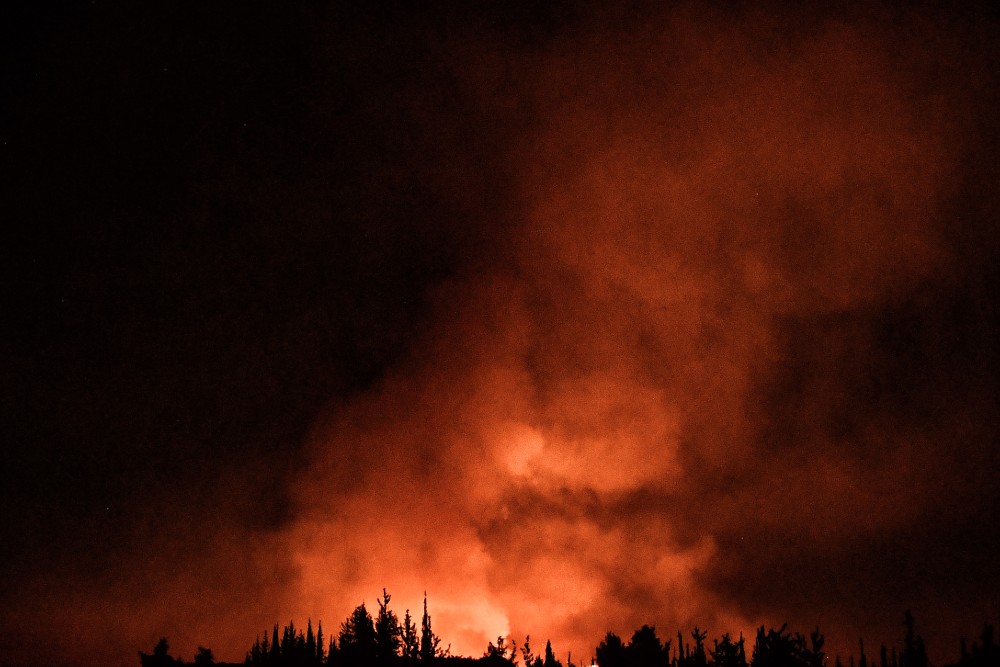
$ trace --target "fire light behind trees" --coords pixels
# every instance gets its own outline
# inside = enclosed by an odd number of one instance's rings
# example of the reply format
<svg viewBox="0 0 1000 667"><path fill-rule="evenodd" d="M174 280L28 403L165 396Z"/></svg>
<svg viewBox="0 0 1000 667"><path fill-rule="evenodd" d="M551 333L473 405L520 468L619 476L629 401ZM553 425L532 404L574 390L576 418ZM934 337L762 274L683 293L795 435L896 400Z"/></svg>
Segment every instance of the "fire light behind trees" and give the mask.
<svg viewBox="0 0 1000 667"><path fill-rule="evenodd" d="M0 523L0 663L117 665L165 634L188 656L206 639L221 659L243 654L252 628L267 626L268 656L285 641L273 620L306 619L288 641L311 660L308 619L343 618L375 591L392 590L394 607L413 610L409 654L425 590L435 602L434 627L459 654L503 653L528 632L579 658L609 630L684 628L670 660L736 661L734 643L764 627L824 628L826 653L857 654L861 635L871 655L900 635L899 610L914 609L935 664L954 654L951 642L997 616L1000 484L1000 306L1000 159L1000 24L989 2L901 7L875 3L799 7L765 3L230 3L220 0L180 9L172 3L20 3L30 26L12 22L0 146L7 182L0 217L11 220L3 248L2 441L10 444ZM778 632L761 640L815 654L810 637ZM693 638L694 627L731 632L730 643ZM382 629L409 624L371 605Z"/></svg>
<svg viewBox="0 0 1000 667"><path fill-rule="evenodd" d="M968 101L970 77L943 78L939 54L864 11L841 20L792 11L780 20L763 10L740 12L741 19L692 7L654 10L643 20L609 27L599 10L537 52L508 54L487 40L455 69L460 82L486 107L509 115L517 138L508 155L517 182L511 219L499 228L503 255L443 282L429 296L430 322L406 355L370 392L335 405L317 426L308 448L309 478L295 489L301 511L289 540L296 545L305 588L320 599L345 599L388 580L408 598L427 586L447 609L441 626L462 636L456 645L468 652L497 634L482 622L477 633L466 622L474 614L503 633L538 629L563 645L578 645L610 624L658 623L751 629L779 614L835 626L834 644L844 649L867 626L890 631L876 616L855 616L863 600L932 606L944 587L899 576L885 542L917 533L943 510L956 519L970 514L950 491L974 473L974 441L992 398L968 402L937 391L956 369L933 360L950 318L919 306L956 299L969 268L949 242L954 217L955 165L971 147L960 130L978 107ZM921 18L908 28L932 35L949 49L962 50ZM961 585L984 610L978 585ZM981 485L964 499L996 497Z"/></svg>
<svg viewBox="0 0 1000 667"><path fill-rule="evenodd" d="M384 589L377 618L373 617L362 602L341 625L339 635L324 649L322 629L314 636L310 621L305 632L290 624L282 630L280 642L276 624L269 640L266 631L262 642L259 636L245 657L247 667L415 667L419 665L444 667L517 667L523 658L523 667L564 667L555 655L551 641L547 641L542 655L535 655L528 635L519 649L514 639L501 636L488 644L480 659L452 655L450 649L440 649L441 640L433 633L425 599L419 638L407 612L402 626L389 606L390 596ZM654 627L642 625L627 643L610 630L594 651L590 667L728 667L825 667L828 662L824 636L818 628L806 635L787 631L787 624L778 629L758 627L749 660L747 642L742 633L737 640L727 632L707 646L708 632L695 627L687 637L678 630L676 645L660 639ZM909 610L904 615L905 633L901 648L881 646L878 661L868 661L862 639L859 645L859 667L930 667L926 649ZM993 626L986 625L979 640L969 650L963 637L957 667L994 667L1000 657L1000 647L995 642ZM184 663L169 656L167 639L161 639L151 655L139 652L143 667L171 667ZM194 664L212 664L212 650L200 648ZM565 667L576 667L569 653ZM835 656L837 666L842 664L840 655ZM856 664L853 654L849 663Z"/></svg>

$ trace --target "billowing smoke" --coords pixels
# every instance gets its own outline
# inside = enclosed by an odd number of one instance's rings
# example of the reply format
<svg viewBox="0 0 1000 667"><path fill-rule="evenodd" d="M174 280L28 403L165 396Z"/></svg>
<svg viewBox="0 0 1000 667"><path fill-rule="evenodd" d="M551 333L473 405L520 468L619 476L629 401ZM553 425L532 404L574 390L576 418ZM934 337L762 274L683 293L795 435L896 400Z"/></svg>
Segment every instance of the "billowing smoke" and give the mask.
<svg viewBox="0 0 1000 667"><path fill-rule="evenodd" d="M967 163L984 137L976 115L989 81L974 40L989 38L964 23L958 33L929 14L822 17L679 10L648 15L589 15L542 44L509 53L502 42L449 40L458 79L513 129L511 218L496 230L505 259L473 267L432 293L433 314L408 356L374 390L327 413L311 439L312 478L300 491L294 537L309 609L346 609L386 587L413 610L427 589L440 631L457 652L477 655L496 634L546 638L584 660L606 630L627 634L644 622L655 623L665 637L697 623L715 633L783 622L826 628L835 650L852 650L858 634L895 642L903 609L925 614L931 627L956 632L992 612L987 547L996 544L995 521L973 532L977 514L994 508L994 375L976 372L987 352L982 286L987 268L957 241L992 214L965 201L988 183L985 172Z"/></svg>
<svg viewBox="0 0 1000 667"><path fill-rule="evenodd" d="M419 615L426 590L434 629L456 654L479 655L500 634L585 661L608 629L625 636L647 622L666 640L699 624L712 637L766 625L825 630L831 653L900 641L904 609L911 608L937 664L956 658L958 637L1000 620L997 457L998 129L997 17L978 8L766 7L757 3L332 3L331 7L205 3L196 10L100 2L69 11L58 21L41 9L12 59L12 119L0 128L10 171L13 239L4 258L5 312L3 422L13 430L3 500L0 663L131 664L163 635L188 660L200 643L235 661L271 623L321 621L329 637L355 605L389 591L395 611Z"/></svg>

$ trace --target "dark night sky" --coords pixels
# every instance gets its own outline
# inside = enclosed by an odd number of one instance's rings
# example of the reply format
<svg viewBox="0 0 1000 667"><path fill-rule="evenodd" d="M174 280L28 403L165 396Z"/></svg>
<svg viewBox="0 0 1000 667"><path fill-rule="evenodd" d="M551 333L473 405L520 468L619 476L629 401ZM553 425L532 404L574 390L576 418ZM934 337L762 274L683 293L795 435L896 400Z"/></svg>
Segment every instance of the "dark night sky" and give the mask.
<svg viewBox="0 0 1000 667"><path fill-rule="evenodd" d="M457 652L476 655L498 633L552 638L558 650L587 656L605 632L655 623L665 637L698 623L715 636L765 623L826 630L832 649L850 652L858 635L898 643L903 609L912 608L936 660L954 659L958 635L1000 621L997 302L998 291L998 17L977 6L801 10L702 3L599 9L596 4L456 3L309 6L96 2L4 9L3 27L0 400L5 457L0 507L0 664L131 664L162 635L187 659L201 643L232 661L271 623L322 618L332 630L354 605L388 587L402 612L428 590L438 630Z"/></svg>

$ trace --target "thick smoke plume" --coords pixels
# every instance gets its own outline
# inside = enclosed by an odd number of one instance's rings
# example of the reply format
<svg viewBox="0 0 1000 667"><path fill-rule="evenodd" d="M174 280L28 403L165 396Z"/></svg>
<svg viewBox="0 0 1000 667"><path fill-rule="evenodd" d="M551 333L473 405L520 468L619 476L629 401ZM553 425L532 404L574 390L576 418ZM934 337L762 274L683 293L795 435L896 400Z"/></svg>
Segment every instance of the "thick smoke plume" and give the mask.
<svg viewBox="0 0 1000 667"><path fill-rule="evenodd" d="M276 623L321 621L328 638L356 605L389 591L395 611L418 614L426 590L435 630L456 654L478 655L500 634L585 661L608 629L625 636L647 622L665 639L698 625L712 637L765 625L826 632L831 653L900 642L904 609L911 608L936 664L956 658L958 637L1000 620L997 378L999 43L996 17L978 7L766 7L758 3L361 3L160 5L101 1L65 9L25 8L31 29L12 28L8 113L0 124L11 238L3 245L4 335L0 408L9 458L0 505L0 663L131 665L163 635L182 658L207 645L223 660L240 660L256 635Z"/></svg>
<svg viewBox="0 0 1000 667"><path fill-rule="evenodd" d="M459 652L476 654L496 635L547 637L582 659L608 628L623 633L650 621L667 634L698 624L720 632L785 621L826 628L837 650L848 651L859 634L894 642L903 608L912 607L935 627L952 632L995 610L974 577L991 577L979 545L955 543L996 500L987 480L995 466L993 377L975 377L976 356L986 353L976 284L985 270L957 240L985 220L961 208L986 182L982 173L962 173L983 137L976 115L989 82L972 27L957 35L930 15L822 17L679 10L656 15L587 17L543 44L510 54L503 43L446 42L462 84L513 129L511 219L495 232L505 255L441 285L432 295L433 315L406 359L369 393L330 410L311 440L315 476L297 499L303 510L293 533L311 609L345 608L386 586L412 609L428 589L442 632ZM981 541L995 544L995 525L982 526Z"/></svg>

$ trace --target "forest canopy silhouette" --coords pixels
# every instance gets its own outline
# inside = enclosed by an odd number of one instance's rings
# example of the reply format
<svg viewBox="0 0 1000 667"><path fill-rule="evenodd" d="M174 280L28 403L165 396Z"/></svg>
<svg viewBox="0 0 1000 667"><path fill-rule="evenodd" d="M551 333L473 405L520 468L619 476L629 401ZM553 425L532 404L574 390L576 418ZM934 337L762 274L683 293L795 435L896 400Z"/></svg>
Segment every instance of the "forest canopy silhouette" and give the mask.
<svg viewBox="0 0 1000 667"><path fill-rule="evenodd" d="M903 613L901 643L892 646L880 645L877 654L866 653L864 639L859 637L858 654L829 656L825 649L825 637L817 627L806 635L790 631L786 623L779 628L758 627L752 643L741 634L737 637L727 632L708 643L708 631L695 626L688 634L678 630L675 639L660 639L654 626L644 625L636 630L627 641L610 630L587 657L567 653L565 663L558 658L550 640L538 654L528 634L519 647L514 637L498 636L479 657L453 656L449 645L442 647L442 639L434 633L425 593L419 632L408 608L401 619L389 606L391 597L384 588L374 617L363 601L340 625L338 633L325 636L320 622L315 631L310 618L304 631L291 622L279 631L278 624L258 635L241 663L249 667L357 667L416 666L453 667L680 667L829 667L933 667L911 611ZM997 667L1000 663L1000 648L995 637L995 627L986 622L981 633L969 646L964 636L959 639L956 659L939 667ZM161 638L150 655L139 651L141 667L177 667L186 663L170 656L167 638ZM200 646L192 664L199 666L216 664L211 650Z"/></svg>

